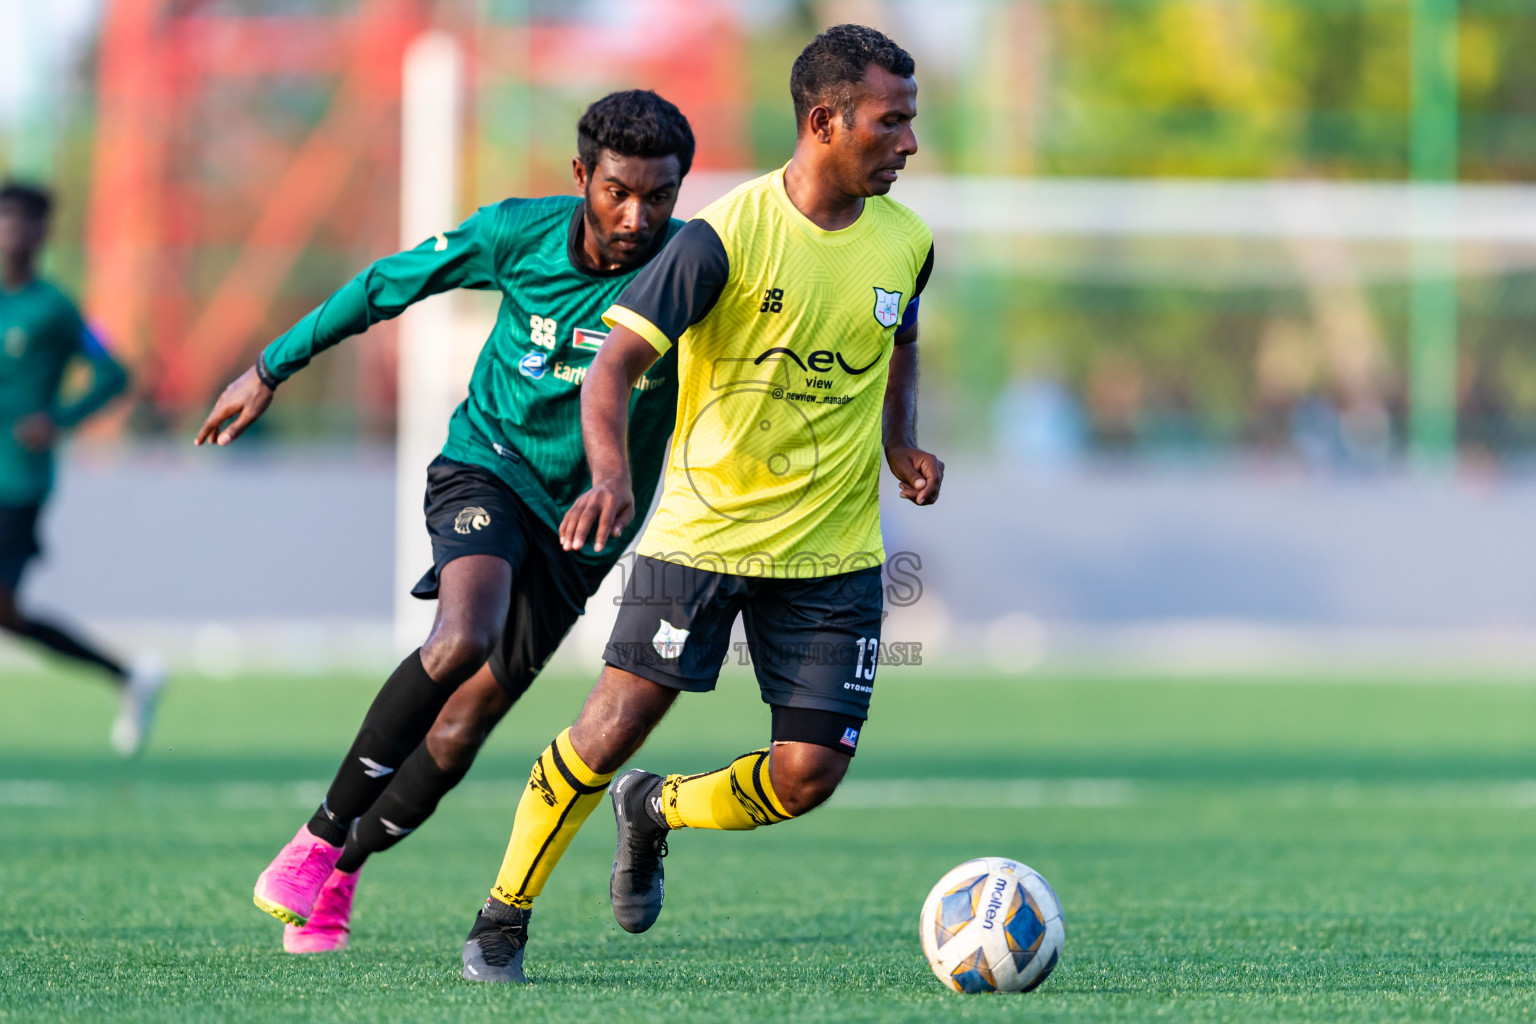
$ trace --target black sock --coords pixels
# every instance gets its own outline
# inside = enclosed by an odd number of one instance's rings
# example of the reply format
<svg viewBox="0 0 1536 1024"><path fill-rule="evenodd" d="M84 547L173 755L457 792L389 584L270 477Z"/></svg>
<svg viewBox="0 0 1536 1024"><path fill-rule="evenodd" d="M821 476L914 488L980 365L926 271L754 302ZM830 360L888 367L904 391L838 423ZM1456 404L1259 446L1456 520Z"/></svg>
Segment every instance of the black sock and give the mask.
<svg viewBox="0 0 1536 1024"><path fill-rule="evenodd" d="M120 663L56 626L37 620L24 618L19 620L13 628L16 635L27 638L62 656L102 668L115 677L121 683L127 676L126 670Z"/></svg>
<svg viewBox="0 0 1536 1024"><path fill-rule="evenodd" d="M357 737L332 782L326 798L310 822L311 832L336 846L343 845L350 822L364 813L390 784L396 770L423 739L456 686L438 684L426 672L417 649L403 661L385 683L366 714Z"/></svg>
<svg viewBox="0 0 1536 1024"><path fill-rule="evenodd" d="M359 870L370 855L390 848L418 828L432 815L441 799L463 779L473 761L473 754L450 770L439 767L428 751L426 743L421 743L412 753L394 775L386 790L352 825L338 869L349 872Z"/></svg>

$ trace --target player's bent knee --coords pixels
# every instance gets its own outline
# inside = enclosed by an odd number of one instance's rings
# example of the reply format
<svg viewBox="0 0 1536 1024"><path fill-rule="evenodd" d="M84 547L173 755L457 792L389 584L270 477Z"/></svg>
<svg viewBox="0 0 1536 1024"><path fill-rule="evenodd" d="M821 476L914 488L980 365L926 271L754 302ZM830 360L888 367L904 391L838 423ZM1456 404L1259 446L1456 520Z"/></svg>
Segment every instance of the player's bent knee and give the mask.
<svg viewBox="0 0 1536 1024"><path fill-rule="evenodd" d="M444 771L452 771L462 767L467 768L484 742L487 732L478 723L457 719L446 721L440 719L430 730L426 739L428 752L435 764Z"/></svg>
<svg viewBox="0 0 1536 1024"><path fill-rule="evenodd" d="M478 633L466 631L440 631L433 634L421 648L422 665L433 679L442 682L467 678L485 664L494 647L496 637L494 633Z"/></svg>
<svg viewBox="0 0 1536 1024"><path fill-rule="evenodd" d="M775 790L783 809L792 816L800 816L816 808L830 798L840 781L840 775L836 777L822 777L800 780L788 786L786 790Z"/></svg>
<svg viewBox="0 0 1536 1024"><path fill-rule="evenodd" d="M621 717L594 718L584 715L571 728L571 740L573 748L586 765L594 772L604 774L616 771L638 750L649 730L633 720Z"/></svg>
<svg viewBox="0 0 1536 1024"><path fill-rule="evenodd" d="M783 809L792 816L802 815L824 803L835 791L845 775L851 758L828 748L802 743L777 743L772 748L770 767L771 778L775 793Z"/></svg>
<svg viewBox="0 0 1536 1024"><path fill-rule="evenodd" d="M628 760L641 746L654 723L623 708L609 706L598 708L586 708L571 729L571 740L573 748L591 770L600 774L614 772Z"/></svg>
<svg viewBox="0 0 1536 1024"><path fill-rule="evenodd" d="M571 742L574 750L594 772L605 773L615 771L636 752L676 699L676 691L610 666L604 671L571 729Z"/></svg>

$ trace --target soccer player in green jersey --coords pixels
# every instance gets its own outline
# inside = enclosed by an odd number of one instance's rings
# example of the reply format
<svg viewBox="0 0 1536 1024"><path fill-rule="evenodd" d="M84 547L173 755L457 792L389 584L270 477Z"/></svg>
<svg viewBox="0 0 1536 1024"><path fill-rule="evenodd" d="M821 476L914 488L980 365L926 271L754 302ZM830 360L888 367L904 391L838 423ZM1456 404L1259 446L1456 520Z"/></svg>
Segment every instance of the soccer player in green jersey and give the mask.
<svg viewBox="0 0 1536 1024"><path fill-rule="evenodd" d="M561 541L568 551L620 543L642 512L635 499L646 487L624 449L633 420L623 396L657 360L676 356L679 384L678 431L657 512L645 532L599 679L577 721L540 756L521 799L504 862L461 952L466 980L520 982L531 907L554 866L617 772L681 693L712 690L740 614L763 698L771 707L771 745L704 774L662 776L631 769L612 786L619 841L609 889L615 918L629 932L645 931L661 912L664 838L674 828L751 829L807 813L832 795L854 755L873 693L883 606L878 489L882 451L904 498L925 506L939 497L943 464L915 443L918 299L933 266L932 234L919 217L885 196L916 145L914 62L906 52L874 29L846 24L828 30L806 46L790 73L799 137L786 167L739 187L692 219L603 316L613 329L586 377L582 425L593 482L562 520Z"/></svg>
<svg viewBox="0 0 1536 1024"><path fill-rule="evenodd" d="M439 600L434 624L423 645L400 664L375 698L319 809L257 879L255 904L286 923L285 948L294 953L341 949L346 942L357 874L368 855L386 849L417 828L464 775L489 732L531 683L624 548L625 538L603 552L563 551L555 531L570 503L590 484L580 434L580 385L606 333L602 313L682 225L670 217L695 148L691 128L677 108L651 91L609 94L581 117L573 173L580 195L508 200L481 209L459 227L373 264L264 350L256 365L226 389L195 440L228 444L268 407L278 386L319 352L430 295L457 287L501 291L498 319L477 361L466 398L453 415L443 453L428 469L425 509L435 562L412 593ZM677 404L675 360L659 361L631 383L626 399L634 424L627 449L639 490L648 499L660 474Z"/></svg>
<svg viewBox="0 0 1536 1024"><path fill-rule="evenodd" d="M129 668L71 632L21 611L16 594L26 566L40 550L36 532L38 518L52 488L55 444L60 432L76 426L125 389L128 375L84 323L76 307L62 291L36 274L37 257L47 237L52 201L47 190L11 182L0 189L0 629L36 643L57 654L103 671L121 690L120 710L111 731L113 747L128 756L140 748L164 677L157 665L145 660ZM62 392L66 369L76 359L85 359L92 368L92 381L85 393L66 399Z"/></svg>

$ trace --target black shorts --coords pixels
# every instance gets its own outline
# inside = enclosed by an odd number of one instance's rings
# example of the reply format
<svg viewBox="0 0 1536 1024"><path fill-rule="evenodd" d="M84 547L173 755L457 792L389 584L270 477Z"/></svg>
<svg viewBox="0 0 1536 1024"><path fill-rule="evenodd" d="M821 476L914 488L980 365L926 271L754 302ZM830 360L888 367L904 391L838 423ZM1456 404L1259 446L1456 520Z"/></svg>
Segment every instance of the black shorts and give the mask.
<svg viewBox="0 0 1536 1024"><path fill-rule="evenodd" d="M427 600L438 597L440 572L449 562L468 555L485 554L505 559L513 570L511 602L503 631L488 661L494 675L514 700L522 694L571 629L608 569L584 565L560 548L557 535L534 514L506 483L489 470L439 456L428 466L425 514L433 549L433 565L412 590L413 596Z"/></svg>
<svg viewBox="0 0 1536 1024"><path fill-rule="evenodd" d="M774 739L801 739L853 753L862 722L867 719L876 666L883 609L882 575L879 566L813 579L780 579L731 575L642 556L635 559L614 630L603 657L609 664L670 688L702 693L714 689L723 661L739 654L729 649L731 631L738 614L743 614L747 646L764 701L774 707Z"/></svg>
<svg viewBox="0 0 1536 1024"><path fill-rule="evenodd" d="M0 505L0 589L15 593L27 564L41 551L37 538L36 526L41 506L41 501L26 505Z"/></svg>

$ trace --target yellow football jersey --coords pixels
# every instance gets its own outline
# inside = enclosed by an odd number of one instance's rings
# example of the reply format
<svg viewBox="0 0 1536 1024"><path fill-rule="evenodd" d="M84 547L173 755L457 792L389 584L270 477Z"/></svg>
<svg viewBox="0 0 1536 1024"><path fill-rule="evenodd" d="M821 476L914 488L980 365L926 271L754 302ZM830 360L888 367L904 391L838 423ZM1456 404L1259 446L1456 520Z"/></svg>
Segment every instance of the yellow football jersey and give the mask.
<svg viewBox="0 0 1536 1024"><path fill-rule="evenodd" d="M641 554L730 574L798 578L848 572L884 561L877 490L882 461L882 409L890 357L897 331L915 322L916 300L932 266L932 233L916 214L887 197L868 198L856 223L837 232L820 229L794 207L784 189L782 169L740 186L689 222L604 315L605 321L633 329L663 352L677 344L679 387L677 423L661 500L637 547Z"/></svg>

